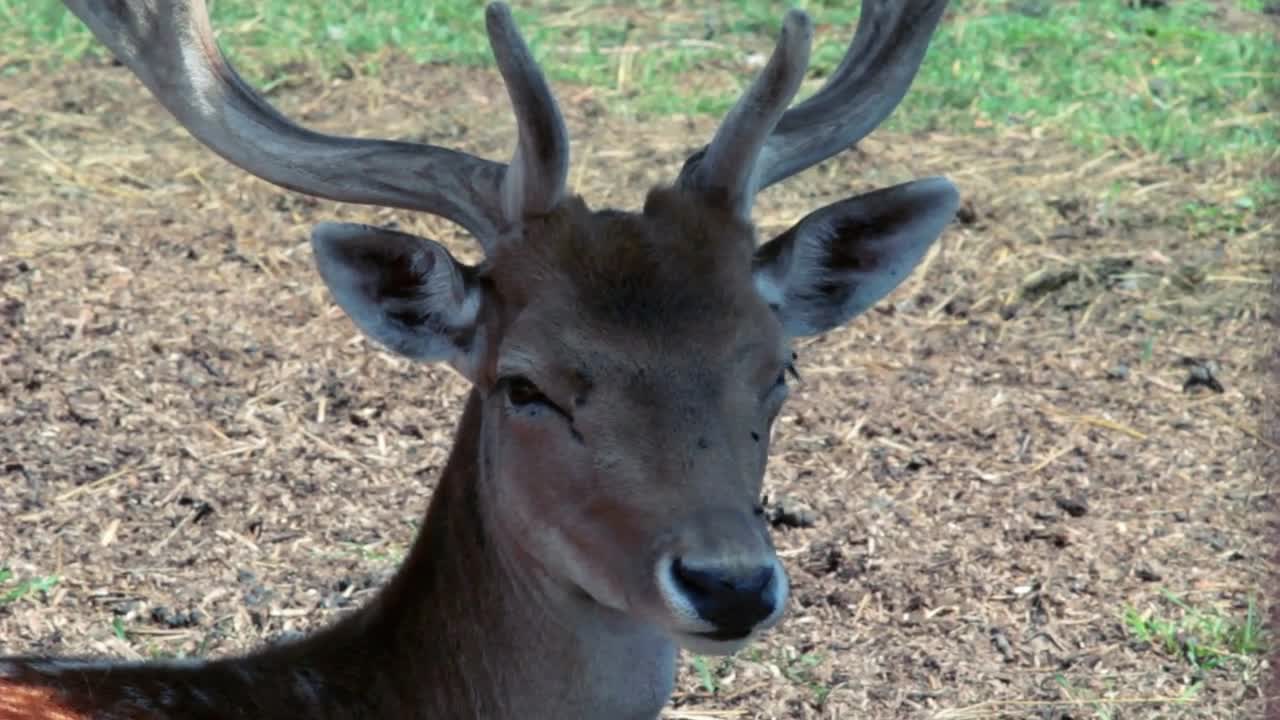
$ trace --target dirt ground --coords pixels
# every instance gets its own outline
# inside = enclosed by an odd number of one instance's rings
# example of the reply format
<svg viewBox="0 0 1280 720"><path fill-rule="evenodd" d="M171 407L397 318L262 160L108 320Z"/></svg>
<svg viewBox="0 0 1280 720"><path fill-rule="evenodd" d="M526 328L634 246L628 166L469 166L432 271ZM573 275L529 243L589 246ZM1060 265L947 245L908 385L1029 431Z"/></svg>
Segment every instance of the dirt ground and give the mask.
<svg viewBox="0 0 1280 720"><path fill-rule="evenodd" d="M1029 127L983 138L879 133L842 157L766 193L756 214L765 236L837 197L914 177L945 173L960 186L966 203L937 250L889 300L850 326L802 347L800 385L783 416L767 483L770 496L810 507L813 526L775 531L796 589L788 620L757 647L729 661L684 662L671 718L1259 718L1267 666L1257 658L1233 658L1209 671L1129 635L1121 619L1126 606L1178 617L1162 587L1195 607L1241 618L1263 580L1270 547L1262 538L1274 506L1259 474L1267 290L1263 254L1275 227L1244 228L1229 239L1194 229L1183 209L1189 201L1231 204L1223 195L1256 167L1181 168L1120 150L1086 156ZM445 242L466 260L478 257L470 240L437 218L309 200L242 174L192 141L123 70L94 62L59 73L0 77L0 562L18 579L58 576L57 584L0 605L0 654L35 651L140 657L161 654L223 655L324 624L368 599L395 569L427 504L460 410L465 384L444 368L414 366L374 349L331 304L311 262L306 233L320 219L386 220ZM514 136L497 74L395 62L379 78L283 83L271 96L287 113L326 130L429 140L504 159ZM595 205L636 206L649 184L672 178L685 154L708 139L714 120L642 120L612 115L588 89L559 87L576 149L571 183ZM1185 381L1211 373L1218 390Z"/></svg>

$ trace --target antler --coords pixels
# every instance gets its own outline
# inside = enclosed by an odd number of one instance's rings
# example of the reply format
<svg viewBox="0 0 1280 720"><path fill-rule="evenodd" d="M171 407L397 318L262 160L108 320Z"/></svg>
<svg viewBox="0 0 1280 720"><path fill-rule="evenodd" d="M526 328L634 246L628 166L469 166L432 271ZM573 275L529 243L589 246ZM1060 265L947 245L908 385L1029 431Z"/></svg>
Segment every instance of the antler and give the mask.
<svg viewBox="0 0 1280 720"><path fill-rule="evenodd" d="M501 196L506 217L515 219L527 214L540 214L550 211L562 198L569 165L569 143L565 126L557 104L540 69L516 27L508 7L503 3L491 3L486 9L486 25L492 50L507 87L510 99L517 117L518 141L514 156L504 180Z"/></svg>
<svg viewBox="0 0 1280 720"><path fill-rule="evenodd" d="M238 74L216 45L204 0L65 0L66 4L195 138L234 164L264 180L292 190L337 201L404 208L438 214L468 229L489 251L505 224L522 216L547 212L562 195L568 164L568 142L563 120L542 74L519 33L505 3L492 3L485 12L489 38L517 116L519 139L510 166L434 145L329 135L313 131L291 121L255 92Z"/></svg>
<svg viewBox="0 0 1280 720"><path fill-rule="evenodd" d="M754 193L838 154L869 134L894 110L908 90L925 55L930 39L942 16L948 0L863 0L858 26L844 58L825 84L811 97L782 114L761 147L753 155L751 193L745 196L741 213L749 214ZM681 186L706 188L713 174L721 171L718 158L737 150L724 131L738 112L736 106L708 146L688 157L676 182ZM768 66L755 83L760 84L771 74ZM786 40L785 26L779 49ZM754 85L747 95L758 92Z"/></svg>
<svg viewBox="0 0 1280 720"><path fill-rule="evenodd" d="M701 164L690 168L688 177L681 179L705 192L710 199L745 215L749 213L758 173L758 155L800 86L808 63L812 35L810 19L803 11L790 10L785 17L776 47L764 69L727 115L706 149Z"/></svg>

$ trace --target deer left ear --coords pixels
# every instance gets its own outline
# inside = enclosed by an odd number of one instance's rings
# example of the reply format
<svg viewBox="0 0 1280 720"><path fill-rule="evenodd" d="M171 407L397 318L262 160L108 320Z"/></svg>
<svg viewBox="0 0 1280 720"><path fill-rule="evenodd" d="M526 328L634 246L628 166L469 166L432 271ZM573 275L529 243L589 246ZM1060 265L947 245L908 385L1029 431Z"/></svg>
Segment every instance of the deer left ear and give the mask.
<svg viewBox="0 0 1280 720"><path fill-rule="evenodd" d="M803 218L792 228L761 246L754 255L753 270L757 290L778 314L786 333L794 337L816 335L838 327L871 307L900 284L908 276L956 213L959 201L957 189L945 178L929 178L867 193L826 206Z"/></svg>
<svg viewBox="0 0 1280 720"><path fill-rule="evenodd" d="M416 360L449 362L474 381L469 369L474 369L477 349L473 340L478 327L483 294L474 277L474 271L455 260L444 246L427 239L388 229L350 223L319 223L312 232L312 244L318 269L334 300L363 332L392 351Z"/></svg>

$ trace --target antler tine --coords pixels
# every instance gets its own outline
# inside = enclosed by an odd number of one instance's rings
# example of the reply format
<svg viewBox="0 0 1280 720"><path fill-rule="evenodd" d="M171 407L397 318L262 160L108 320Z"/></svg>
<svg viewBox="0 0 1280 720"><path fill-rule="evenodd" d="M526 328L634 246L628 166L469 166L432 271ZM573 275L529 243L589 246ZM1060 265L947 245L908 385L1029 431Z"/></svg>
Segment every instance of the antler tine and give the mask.
<svg viewBox="0 0 1280 720"><path fill-rule="evenodd" d="M784 114L763 155L765 167L761 168L762 188L793 175L846 149L878 127L896 108L909 89L925 56L930 41L947 5L947 0L863 0L862 13L853 39L843 60L822 88L809 98Z"/></svg>
<svg viewBox="0 0 1280 720"><path fill-rule="evenodd" d="M761 151L756 169L759 190L808 168L846 149L867 135L889 116L906 94L926 53L931 38L943 14L948 0L863 0L861 13L855 34L841 63L823 86L812 96L784 113ZM707 163L712 145L688 158L680 174L681 179L701 173L699 166Z"/></svg>
<svg viewBox="0 0 1280 720"><path fill-rule="evenodd" d="M808 65L812 33L809 17L802 10L790 10L785 17L776 46L767 64L748 89L726 116L706 149L700 165L687 175L682 174L678 182L681 186L699 188L715 202L722 204L742 216L749 216L758 181L759 155L774 128L799 89Z"/></svg>
<svg viewBox="0 0 1280 720"><path fill-rule="evenodd" d="M502 184L502 201L506 218L514 220L524 215L537 215L551 210L563 196L569 165L569 147L568 134L559 108L542 72L515 24L510 9L505 3L495 2L486 7L486 26L492 50L506 85L518 123L518 143Z"/></svg>
<svg viewBox="0 0 1280 720"><path fill-rule="evenodd" d="M459 223L485 244L494 242L502 210L499 192L506 169L502 164L434 145L325 135L297 125L264 100L235 71L215 43L204 0L65 0L66 4L194 137L229 161L268 182L303 193L343 202L388 206L434 213Z"/></svg>

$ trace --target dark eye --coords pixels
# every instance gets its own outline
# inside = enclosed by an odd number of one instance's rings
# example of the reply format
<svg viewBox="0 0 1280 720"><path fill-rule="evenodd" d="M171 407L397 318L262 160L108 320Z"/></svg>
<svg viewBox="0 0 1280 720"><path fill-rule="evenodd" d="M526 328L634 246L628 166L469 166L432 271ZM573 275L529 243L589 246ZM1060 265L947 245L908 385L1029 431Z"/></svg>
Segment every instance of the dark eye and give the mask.
<svg viewBox="0 0 1280 720"><path fill-rule="evenodd" d="M511 377L504 380L507 397L513 406L520 407L536 404L550 404L548 398L528 379L521 377Z"/></svg>

